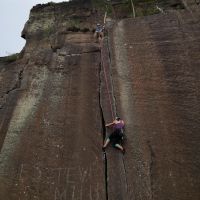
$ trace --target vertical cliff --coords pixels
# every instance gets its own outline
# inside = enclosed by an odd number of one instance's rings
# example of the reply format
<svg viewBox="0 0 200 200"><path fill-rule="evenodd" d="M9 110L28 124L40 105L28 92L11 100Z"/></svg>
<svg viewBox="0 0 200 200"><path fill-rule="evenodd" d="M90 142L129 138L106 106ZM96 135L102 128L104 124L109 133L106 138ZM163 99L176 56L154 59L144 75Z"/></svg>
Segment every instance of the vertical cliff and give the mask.
<svg viewBox="0 0 200 200"><path fill-rule="evenodd" d="M136 19L132 19L132 10L130 1L122 0L105 1L93 0L73 0L68 3L37 5L31 10L30 17L22 32L22 37L26 39L26 45L15 62L9 59L0 59L0 145L1 149L0 160L0 197L5 200L25 200L29 199L48 200L107 200L179 200L199 200L200 173L199 124L200 114L199 97L200 75L199 69L200 59L200 25L199 21L200 17L198 1L181 0L171 1L134 1ZM126 122L124 144L127 153L123 156L120 151L109 146L104 154L101 149L104 138L110 134L111 130L105 128L105 124L113 119L117 115L121 116ZM96 22L103 23L105 11L107 11L106 34L102 42L98 43L93 36Z"/></svg>
<svg viewBox="0 0 200 200"><path fill-rule="evenodd" d="M0 195L4 200L17 199L106 199L104 176L104 167L101 154L101 147L103 139L101 132L101 120L99 104L99 86L100 54L99 45L95 42L92 31L98 18L97 12L90 3L77 3L71 2L69 3L38 5L32 9L30 17L21 35L26 39L26 45L19 60L11 64L4 62L1 67L1 87L1 143L0 168Z"/></svg>
<svg viewBox="0 0 200 200"><path fill-rule="evenodd" d="M111 31L110 38L112 69L111 67L114 88L114 92L117 109L117 113L121 115L126 121L126 133L127 139L125 145L128 151L125 156L115 158L112 154L109 156L110 160L108 162L110 174L116 173L116 168L112 167L120 164L125 180L121 184L126 190L126 197L121 199L179 199L183 200L190 199L199 199L200 173L199 168L200 164L199 131L199 114L200 108L199 101L200 97L199 93L200 85L199 79L200 49L200 40L199 33L200 29L199 16L199 7L192 7L187 11L174 11L166 15L159 15L135 20L129 19L118 22ZM114 190L113 184L118 180L117 177L110 176L110 191ZM112 199L119 198L113 194Z"/></svg>

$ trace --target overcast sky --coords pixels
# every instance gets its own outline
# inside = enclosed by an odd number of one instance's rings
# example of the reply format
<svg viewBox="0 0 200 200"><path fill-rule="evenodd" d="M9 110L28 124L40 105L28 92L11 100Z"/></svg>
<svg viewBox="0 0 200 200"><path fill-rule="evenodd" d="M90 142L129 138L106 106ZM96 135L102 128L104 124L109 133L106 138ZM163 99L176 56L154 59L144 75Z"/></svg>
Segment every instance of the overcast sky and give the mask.
<svg viewBox="0 0 200 200"><path fill-rule="evenodd" d="M23 29L25 22L28 20L29 16L30 10L34 5L39 4L50 2L58 2L69 1L67 0L0 0L0 57L2 56L6 56L11 54L20 52L25 44L25 40L21 38L21 32Z"/></svg>

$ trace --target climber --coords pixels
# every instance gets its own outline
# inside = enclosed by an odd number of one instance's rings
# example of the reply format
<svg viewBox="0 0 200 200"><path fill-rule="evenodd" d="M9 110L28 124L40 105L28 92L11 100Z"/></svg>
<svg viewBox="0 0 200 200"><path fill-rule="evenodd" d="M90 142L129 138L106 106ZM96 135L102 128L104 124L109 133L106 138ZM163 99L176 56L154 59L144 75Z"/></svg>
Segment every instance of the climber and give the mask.
<svg viewBox="0 0 200 200"><path fill-rule="evenodd" d="M123 135L124 121L122 120L118 117L116 117L116 118L113 122L106 124L106 128L107 127L113 126L114 130L111 134L106 140L102 148L104 151L105 149L109 143L110 142L112 142L113 146L121 150L123 154L125 153L125 149L126 148L122 147L121 143L123 139Z"/></svg>
<svg viewBox="0 0 200 200"><path fill-rule="evenodd" d="M104 36L104 29L105 27L100 25L99 22L96 26L96 31L95 29L94 37L100 41L101 41Z"/></svg>

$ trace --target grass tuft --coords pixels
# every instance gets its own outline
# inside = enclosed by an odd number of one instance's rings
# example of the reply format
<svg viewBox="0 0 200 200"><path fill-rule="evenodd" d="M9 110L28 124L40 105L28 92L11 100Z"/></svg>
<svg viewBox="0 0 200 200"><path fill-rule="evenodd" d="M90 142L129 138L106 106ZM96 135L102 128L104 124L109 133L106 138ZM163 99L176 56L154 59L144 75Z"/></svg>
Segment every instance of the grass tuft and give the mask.
<svg viewBox="0 0 200 200"><path fill-rule="evenodd" d="M11 63L17 60L19 56L19 53L14 53L16 54L12 54L8 56L0 58L2 59L0 60L7 62L7 63Z"/></svg>

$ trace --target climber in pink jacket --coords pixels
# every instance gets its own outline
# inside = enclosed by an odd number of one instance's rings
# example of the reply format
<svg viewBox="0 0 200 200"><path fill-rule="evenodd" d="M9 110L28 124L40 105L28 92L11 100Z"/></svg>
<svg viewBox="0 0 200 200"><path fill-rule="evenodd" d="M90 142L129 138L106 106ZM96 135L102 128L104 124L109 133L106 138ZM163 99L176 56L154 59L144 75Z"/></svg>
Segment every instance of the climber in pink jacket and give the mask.
<svg viewBox="0 0 200 200"><path fill-rule="evenodd" d="M109 143L110 142L112 142L113 146L121 150L123 154L125 153L125 149L126 148L122 147L121 143L123 138L123 131L124 125L125 125L123 120L122 120L118 117L116 117L116 118L113 122L106 124L106 128L107 127L113 126L114 130L111 134L106 140L102 148L104 151L105 149Z"/></svg>

